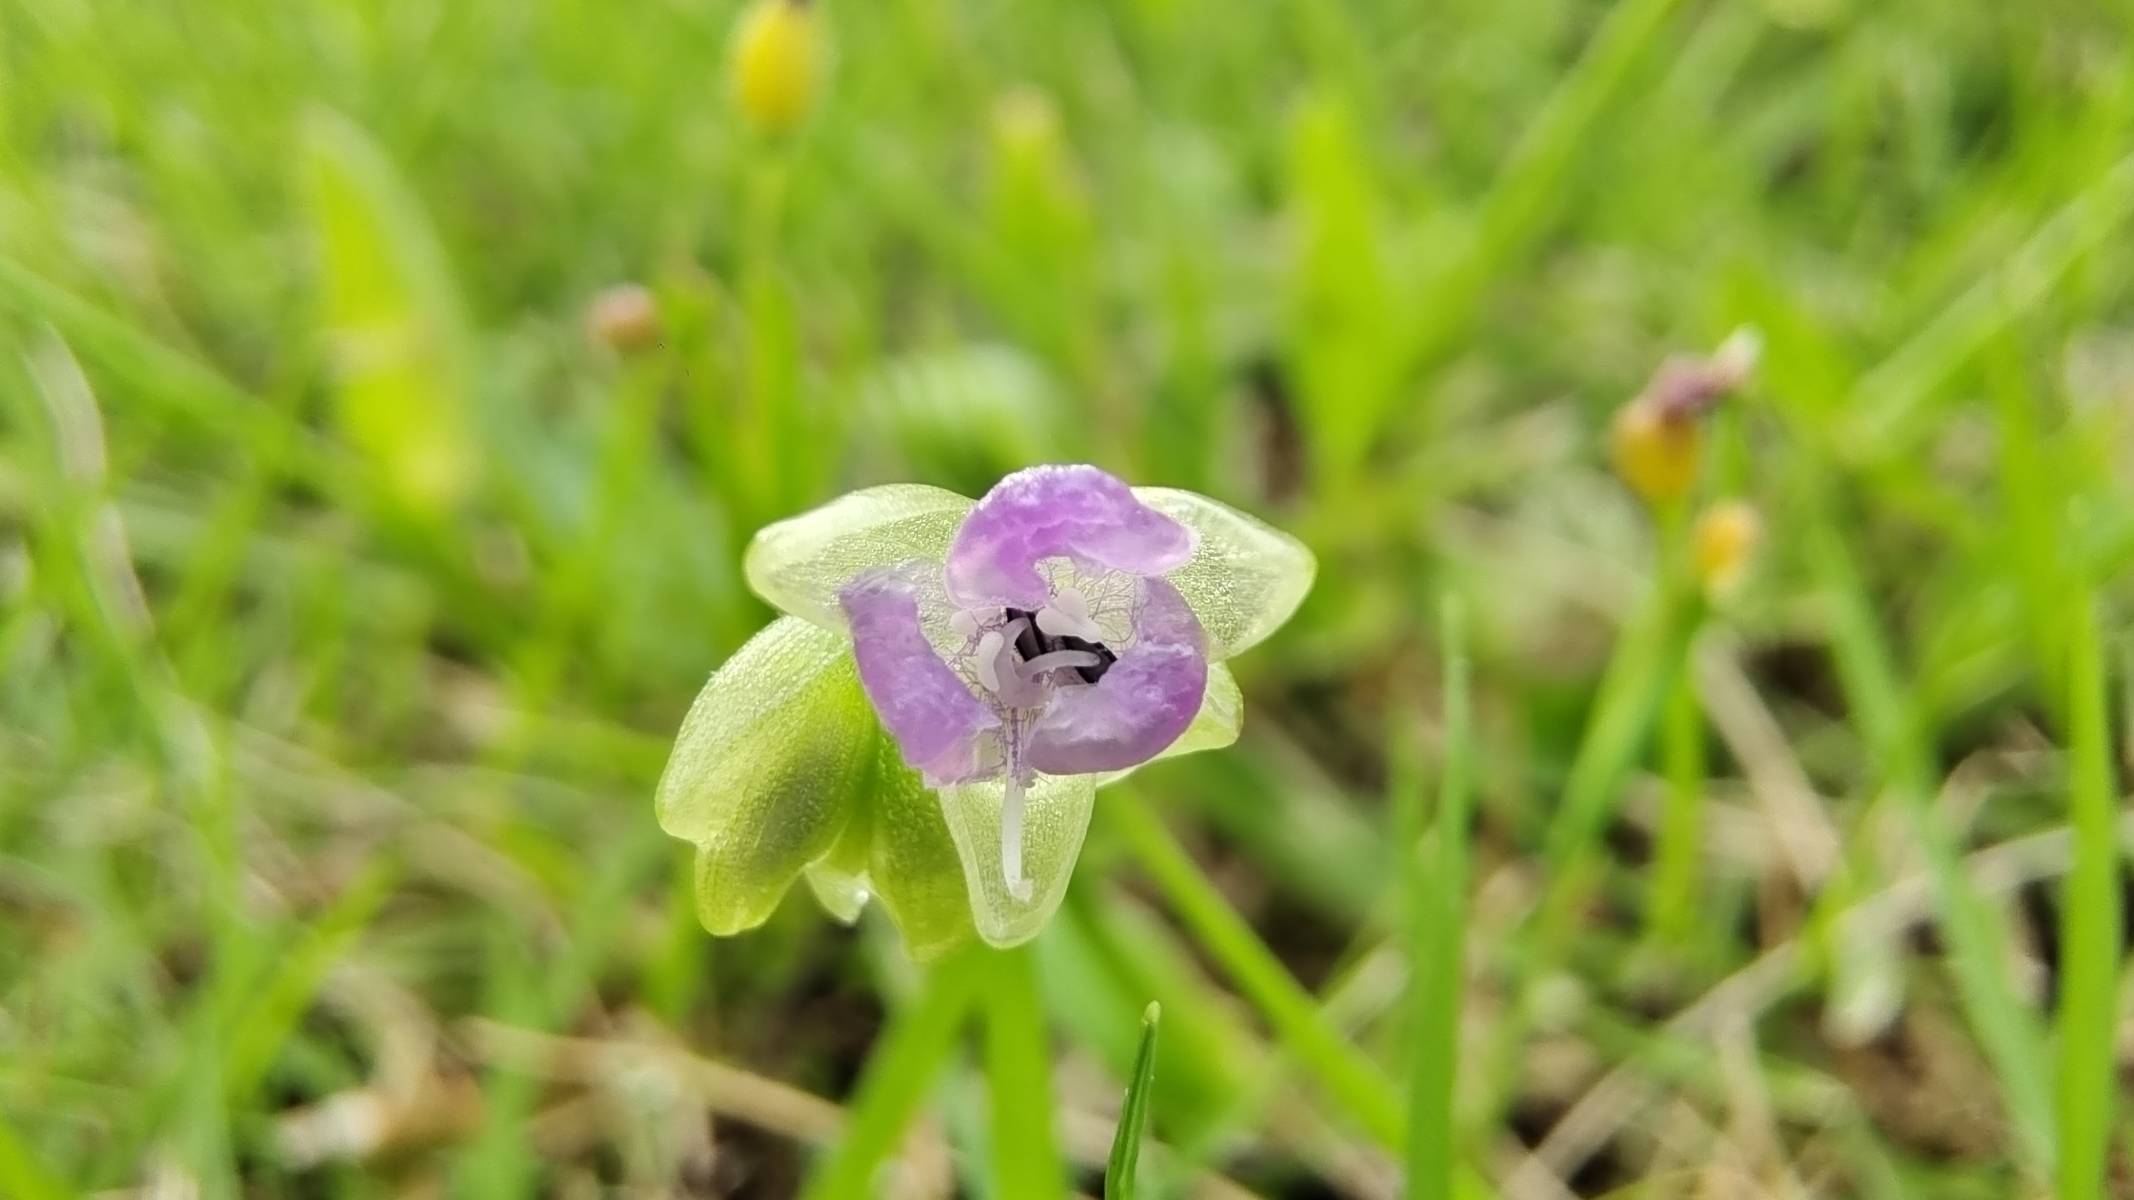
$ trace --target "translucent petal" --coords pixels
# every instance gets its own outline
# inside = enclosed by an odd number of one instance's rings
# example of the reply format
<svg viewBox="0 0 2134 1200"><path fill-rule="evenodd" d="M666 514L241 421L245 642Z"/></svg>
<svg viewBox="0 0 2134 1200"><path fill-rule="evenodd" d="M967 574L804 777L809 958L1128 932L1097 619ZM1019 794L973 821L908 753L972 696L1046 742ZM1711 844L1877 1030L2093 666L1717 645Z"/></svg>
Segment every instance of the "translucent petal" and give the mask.
<svg viewBox="0 0 2134 1200"><path fill-rule="evenodd" d="M689 711L656 794L656 812L663 830L699 846L697 880L699 916L710 931L724 935L751 928L767 918L801 869L833 847L869 774L876 726L844 639L790 616L775 622L750 640L715 673Z"/></svg>
<svg viewBox="0 0 2134 1200"><path fill-rule="evenodd" d="M873 891L867 872L873 840L871 785L860 801L852 805L849 817L836 842L825 855L805 868L805 880L818 902L836 920L849 926L858 919Z"/></svg>
<svg viewBox="0 0 2134 1200"><path fill-rule="evenodd" d="M1243 719L1243 697L1233 674L1222 664L1210 664L1200 710L1184 733L1149 762L1202 751L1226 748L1238 739ZM1095 786L1102 787L1130 775L1144 763L1122 770L1099 774L1095 778Z"/></svg>
<svg viewBox="0 0 2134 1200"><path fill-rule="evenodd" d="M841 602L851 624L854 654L865 693L884 727L901 749L905 760L936 784L970 777L978 770L979 734L998 726L999 718L973 695L965 681L936 651L922 626L917 591L896 569L874 571L849 584L841 594Z"/></svg>
<svg viewBox="0 0 2134 1200"><path fill-rule="evenodd" d="M1162 574L1188 561L1192 537L1179 523L1141 503L1124 483L1096 467L1085 465L1048 465L1028 468L1003 478L973 509L957 533L946 560L949 597L960 607L1009 606L1033 610L1046 606L1051 593L1037 566L1041 560L1063 556L1091 566L1143 575Z"/></svg>
<svg viewBox="0 0 2134 1200"><path fill-rule="evenodd" d="M899 484L860 489L800 515L766 526L755 535L744 557L744 572L751 589L781 610L832 630L844 630L846 621L837 596L845 585L868 570L918 559L940 562L974 502L956 493L927 485Z"/></svg>
<svg viewBox="0 0 2134 1200"><path fill-rule="evenodd" d="M1197 493L1167 488L1134 488L1135 497L1196 532L1197 542L1189 562L1164 576L1186 597L1208 635L1210 660L1217 661L1234 656L1269 635L1293 614L1311 587L1316 571L1316 560L1302 542L1256 518Z"/></svg>
<svg viewBox="0 0 2134 1200"><path fill-rule="evenodd" d="M849 926L856 923L873 893L870 882L864 872L852 873L825 859L811 865L804 871L804 879L819 905L838 923Z"/></svg>
<svg viewBox="0 0 2134 1200"><path fill-rule="evenodd" d="M1174 587L1161 578L1138 579L1140 596L1134 610L1132 639L1118 647L1117 659L1096 683L1059 687L1030 732L1026 760L1039 771L1057 774L1090 773L1128 769L1154 757L1184 734L1201 707L1207 676L1204 636L1192 611Z"/></svg>
<svg viewBox="0 0 2134 1200"><path fill-rule="evenodd" d="M1001 817L1005 788L1000 779L939 789L940 808L952 836L969 894L969 907L981 939L1003 948L1029 940L1041 931L1059 905L1086 834L1094 800L1094 777L1087 775L1051 776L1035 775L1025 800L1022 864L1032 888L1028 901L1012 896L1002 870Z"/></svg>
<svg viewBox="0 0 2134 1200"><path fill-rule="evenodd" d="M973 911L958 850L945 819L942 801L917 773L905 765L890 738L880 738L877 773L871 799L871 843L867 869L867 879L904 937L908 953L920 962L935 959L972 939Z"/></svg>

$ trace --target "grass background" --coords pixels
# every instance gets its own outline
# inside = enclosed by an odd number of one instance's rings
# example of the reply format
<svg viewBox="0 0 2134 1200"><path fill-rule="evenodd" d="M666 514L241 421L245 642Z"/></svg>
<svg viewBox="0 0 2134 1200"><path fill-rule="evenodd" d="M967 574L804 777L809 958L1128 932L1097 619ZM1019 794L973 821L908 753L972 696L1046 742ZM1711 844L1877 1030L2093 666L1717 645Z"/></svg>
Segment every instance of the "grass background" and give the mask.
<svg viewBox="0 0 2134 1200"><path fill-rule="evenodd" d="M2072 0L1560 0L1224 4L1214 0L820 0L836 53L815 117L792 139L750 135L723 84L733 5L712 0L132 4L0 0L0 1150L0 1194L17 1197L750 1195L1026 1195L1097 1186L1149 999L1162 1001L1144 1193L1393 1196L1488 1196L2132 1196L2123 875L2127 577L2134 558L2134 9ZM1157 766L1105 794L1067 905L1034 949L926 978L876 917L842 930L796 896L757 934L715 944L694 926L685 849L653 826L649 796L681 713L707 673L769 616L737 579L753 528L859 483L915 479L976 492L1019 464L1069 459L1220 496L1295 530L1320 556L1320 583L1295 622L1237 664L1249 710L1237 748ZM1649 514L1604 465L1606 423L1669 353L1705 349L1744 323L1764 334L1765 370L1714 418L1694 509L1724 496L1756 504L1767 536L1746 588L1713 607L1686 586L1680 514ZM619 355L585 335L593 298L627 281L657 298L658 343Z"/></svg>

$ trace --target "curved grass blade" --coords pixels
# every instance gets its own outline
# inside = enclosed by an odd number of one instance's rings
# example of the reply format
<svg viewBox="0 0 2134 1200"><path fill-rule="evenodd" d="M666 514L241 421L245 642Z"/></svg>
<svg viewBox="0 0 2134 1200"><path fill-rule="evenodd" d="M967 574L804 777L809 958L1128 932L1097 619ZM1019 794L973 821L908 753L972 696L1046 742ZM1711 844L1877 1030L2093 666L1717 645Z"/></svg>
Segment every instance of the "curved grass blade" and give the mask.
<svg viewBox="0 0 2134 1200"><path fill-rule="evenodd" d="M1130 1081L1106 1169L1104 1195L1107 1200L1131 1200L1136 1193L1138 1161L1149 1110L1149 1098L1153 1083L1155 1054L1161 1006L1153 1000L1143 1011L1141 1037Z"/></svg>
<svg viewBox="0 0 2134 1200"><path fill-rule="evenodd" d="M1456 1093L1466 917L1465 894L1469 868L1466 844L1472 816L1472 773L1469 669L1462 609L1449 598L1441 613L1444 753L1440 773L1435 855L1428 861L1413 840L1402 844L1409 905L1410 1002L1415 1042L1411 1067L1407 1153L1409 1195L1417 1200L1449 1200L1454 1193L1457 1138Z"/></svg>

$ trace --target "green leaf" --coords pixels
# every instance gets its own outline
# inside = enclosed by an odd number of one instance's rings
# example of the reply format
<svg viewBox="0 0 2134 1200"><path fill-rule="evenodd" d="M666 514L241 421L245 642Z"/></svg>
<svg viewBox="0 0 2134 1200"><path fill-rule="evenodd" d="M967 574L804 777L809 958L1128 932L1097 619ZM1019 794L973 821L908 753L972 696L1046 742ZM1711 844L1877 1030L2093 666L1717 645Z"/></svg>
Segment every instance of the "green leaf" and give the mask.
<svg viewBox="0 0 2134 1200"><path fill-rule="evenodd" d="M658 789L655 807L663 830L698 845L697 883L699 916L710 932L730 935L765 921L801 870L834 847L873 765L876 727L845 640L790 616L774 623L751 639L714 675L689 711Z"/></svg>
<svg viewBox="0 0 2134 1200"><path fill-rule="evenodd" d="M470 374L464 323L440 246L422 210L383 153L357 126L339 116L321 113L307 122L303 166L322 281L322 324L336 367L338 420L344 437L373 462L398 499L420 511L440 510L465 493L478 465L466 411Z"/></svg>
<svg viewBox="0 0 2134 1200"><path fill-rule="evenodd" d="M1317 574L1315 558L1302 542L1252 516L1197 493L1167 488L1134 488L1134 494L1144 503L1193 529L1198 541L1191 561L1166 577L1188 601L1208 635L1211 662L1232 657L1267 637L1297 610Z"/></svg>
<svg viewBox="0 0 2134 1200"><path fill-rule="evenodd" d="M768 525L755 535L744 558L744 573L752 590L779 609L833 631L843 631L846 625L837 592L855 577L872 568L915 560L943 561L956 530L975 502L945 489L916 484L896 484L858 490L800 515Z"/></svg>
<svg viewBox="0 0 2134 1200"><path fill-rule="evenodd" d="M974 931L972 906L957 848L944 815L941 798L903 761L891 738L878 737L878 764L874 787L866 804L873 836L867 860L866 882L881 899L904 937L908 954L921 962L933 960L970 941Z"/></svg>
<svg viewBox="0 0 2134 1200"><path fill-rule="evenodd" d="M1136 1193L1138 1164L1141 1144L1149 1113L1149 1099L1153 1083L1157 1034L1161 1009L1153 1000L1143 1012L1141 1038L1134 1062L1133 1073L1125 1098L1106 1169L1104 1195L1109 1200L1131 1200Z"/></svg>
<svg viewBox="0 0 2134 1200"><path fill-rule="evenodd" d="M969 893L972 916L981 939L1000 948L1017 945L1038 935L1059 905L1086 834L1093 806L1095 781L1091 775L1053 776L1038 774L1028 788L1024 809L1023 868L1032 888L1028 900L1018 899L1009 892L1002 862L1001 833L1005 786L997 780L940 788L941 808L956 847Z"/></svg>

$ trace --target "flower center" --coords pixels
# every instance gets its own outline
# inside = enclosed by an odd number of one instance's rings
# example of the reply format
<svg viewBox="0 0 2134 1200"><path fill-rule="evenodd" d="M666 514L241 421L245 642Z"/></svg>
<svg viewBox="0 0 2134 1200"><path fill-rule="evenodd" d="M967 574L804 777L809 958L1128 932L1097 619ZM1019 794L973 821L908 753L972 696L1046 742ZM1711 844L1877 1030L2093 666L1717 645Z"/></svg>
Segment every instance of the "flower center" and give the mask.
<svg viewBox="0 0 2134 1200"><path fill-rule="evenodd" d="M1010 894L1023 901L1031 896L1031 884L1023 870L1023 814L1032 774L1024 758L1024 741L1035 710L1043 709L1056 686L1086 686L1098 683L1117 661L1117 654L1103 642L1103 630L1091 616L1086 598L1074 587L1060 587L1041 609L959 610L950 618L951 628L967 639L976 639L969 663L971 673L1003 711L1004 792L1001 819L1001 869Z"/></svg>

